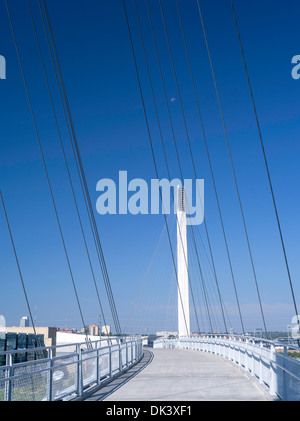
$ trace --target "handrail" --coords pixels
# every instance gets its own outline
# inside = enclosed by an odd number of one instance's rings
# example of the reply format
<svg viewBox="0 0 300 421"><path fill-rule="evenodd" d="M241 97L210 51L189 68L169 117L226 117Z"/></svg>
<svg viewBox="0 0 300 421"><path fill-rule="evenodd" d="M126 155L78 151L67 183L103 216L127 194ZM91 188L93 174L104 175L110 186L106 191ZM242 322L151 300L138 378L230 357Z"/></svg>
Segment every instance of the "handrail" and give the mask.
<svg viewBox="0 0 300 421"><path fill-rule="evenodd" d="M6 355L6 363L0 369L1 376L0 381L0 401L20 400L20 396L26 400L55 400L68 399L72 396L78 397L82 396L86 388L93 386L101 387L103 380L108 381L138 362L143 357L143 342L140 336L132 337L116 338L116 343L100 348L100 341L93 341L95 348L83 350L82 347L86 345L86 342L45 347L34 348L19 350L12 350L1 352L0 355ZM47 356L30 361L22 362L14 362L13 354L21 354L28 353L37 354L42 351L47 351ZM54 350L74 346L75 350L66 355L56 356ZM58 377L54 374L58 372L63 373Z"/></svg>
<svg viewBox="0 0 300 421"><path fill-rule="evenodd" d="M231 338L235 338L245 340L249 340L257 342L257 341L262 342L268 343L272 345L279 346L281 347L286 346L290 348L295 349L300 351L300 347L298 345L288 344L276 341L270 339L262 338L257 337L248 335L243 335L226 333L222 333L220 334L207 334L196 337L181 337L180 340L186 339L193 340L201 339L209 337L216 338L225 337L229 339ZM178 337L175 339L179 339Z"/></svg>

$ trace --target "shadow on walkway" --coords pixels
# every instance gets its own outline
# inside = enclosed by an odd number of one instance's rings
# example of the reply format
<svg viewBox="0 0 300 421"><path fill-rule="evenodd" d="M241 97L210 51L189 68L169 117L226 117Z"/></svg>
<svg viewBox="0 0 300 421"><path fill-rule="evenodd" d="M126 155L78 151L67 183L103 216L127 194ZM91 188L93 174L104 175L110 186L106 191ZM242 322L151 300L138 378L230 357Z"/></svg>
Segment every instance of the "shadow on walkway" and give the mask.
<svg viewBox="0 0 300 421"><path fill-rule="evenodd" d="M150 350L144 349L144 354L140 362L128 369L125 373L121 374L108 383L108 384L97 387L97 390L91 390L83 395L81 400L88 401L101 401L105 399L133 378L148 366L152 361L154 357L153 353Z"/></svg>

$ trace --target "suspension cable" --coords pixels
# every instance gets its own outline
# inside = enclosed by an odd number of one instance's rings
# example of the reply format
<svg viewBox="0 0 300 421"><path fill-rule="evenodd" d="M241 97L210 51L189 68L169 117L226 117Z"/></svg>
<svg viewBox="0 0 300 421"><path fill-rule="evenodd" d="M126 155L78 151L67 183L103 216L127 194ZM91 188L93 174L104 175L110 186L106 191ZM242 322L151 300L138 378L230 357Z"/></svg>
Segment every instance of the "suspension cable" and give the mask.
<svg viewBox="0 0 300 421"><path fill-rule="evenodd" d="M183 26L180 12L177 0L175 0L177 11L184 43L186 55L194 93L197 106L197 109L200 122L205 145L206 152L213 184L219 215L221 225L225 244L231 275L233 283L236 300L243 334L245 334L244 324L239 300L235 278L228 244L222 213L217 190L213 168L208 147L207 139L205 131L197 92L189 55Z"/></svg>
<svg viewBox="0 0 300 421"><path fill-rule="evenodd" d="M144 99L137 63L131 32L127 11L126 7L125 0L123 0L124 11L128 30L130 41L134 62L134 64L137 76L140 94L145 118L148 136L150 144L151 152L153 160L157 180L159 180L158 171L153 145L146 109ZM179 296L183 312L185 327L188 333L188 328L187 324L186 315L184 309L181 291L179 287L178 275L176 266L170 234L167 220L165 212L163 211L164 218L167 231L168 239L171 252L174 270L175 271L178 288ZM163 200L161 190L159 189L160 196L163 207Z"/></svg>
<svg viewBox="0 0 300 421"><path fill-rule="evenodd" d="M142 32L141 24L136 4L136 0L134 0L135 9L139 28L139 31L142 43L145 61L151 89L153 101L155 109L156 117L160 134L161 143L162 145L164 158L166 166L168 177L171 181L170 171L166 153L164 141L157 107L154 91L147 55L145 46L144 39ZM200 334L200 329L198 317L195 304L194 294L189 274L187 257L183 245L183 241L180 224L179 223L178 218L176 218L178 231L179 233L181 245L183 250L184 260L188 276L188 281L190 286L191 294L193 305L198 331ZM174 190L171 190L172 194L173 203L175 204L174 194ZM181 179L182 183L183 185L183 179Z"/></svg>
<svg viewBox="0 0 300 421"><path fill-rule="evenodd" d="M63 77L59 60L53 32L45 0L42 1L43 5L44 13L43 15L41 4L41 0L39 0L40 11L43 21L46 19L55 61L57 68L67 114L72 134L72 142L74 146L79 167L80 175L83 185L84 193L91 222L94 238L96 242L97 253L98 255L107 294L116 330L117 334L121 335L121 329L118 315L113 294L112 291L105 260L99 234L96 223L87 183L80 152L74 126ZM44 26L45 31L48 37L48 35L45 24Z"/></svg>
<svg viewBox="0 0 300 421"><path fill-rule="evenodd" d="M25 89L28 102L36 135L41 155L50 194L54 209L59 230L69 270L76 299L86 337L86 341L88 342L87 332L81 307L77 290L68 254L60 221L55 201L51 183L47 167L43 150L41 143L36 121L31 101L27 84L18 46L10 13L7 2L7 0L4 0L8 16L12 34L15 46L20 67Z"/></svg>
<svg viewBox="0 0 300 421"><path fill-rule="evenodd" d="M286 251L284 240L278 213L274 191L273 187L267 158L264 144L258 115L251 83L247 64L246 60L243 46L239 29L237 18L234 7L233 0L230 0L236 28L243 61L252 103L260 141L266 170L275 213L277 223L281 242L284 257L288 278L292 296L293 303L297 319L297 323L299 324L299 314L297 308L296 300L291 275L288 261Z"/></svg>
<svg viewBox="0 0 300 421"><path fill-rule="evenodd" d="M31 321L35 337L37 344L37 336L35 324L30 305L27 292L20 265L15 245L10 225L5 205L2 193L0 190L0 197L3 209L6 222L9 233L10 238L13 249L14 254L21 282L23 291L25 298Z"/></svg>
<svg viewBox="0 0 300 421"><path fill-rule="evenodd" d="M53 67L56 82L63 111L68 133L70 140L72 149L81 187L83 194L85 204L87 211L88 217L97 254L97 255L102 272L103 270L100 253L98 249L97 241L95 235L91 218L86 197L78 161L76 154L75 148L73 144L71 131L69 123L61 89L55 65L53 54L51 49L49 37L47 32L44 18L41 6L39 1L39 6L40 12L42 19L43 26L46 37L48 47L52 65ZM114 315L112 312L113 319L114 319ZM116 325L115 321L114 321L115 327Z"/></svg>
<svg viewBox="0 0 300 421"><path fill-rule="evenodd" d="M161 0L159 0L160 9L164 28L165 33L172 65L175 81L179 99L181 111L183 119L189 150L192 162L193 171L196 179L197 177L193 155L191 148L189 135L182 102L178 82L177 76L176 72L172 53L169 38L165 20L164 14L161 2ZM221 298L219 283L215 272L215 277L217 289L219 297L220 306L223 318L224 325L226 333L228 331L227 326L225 318L224 310ZM212 257L212 253L211 244L209 239L206 221L204 219L204 223L208 241L209 248L212 260L213 266L215 271L214 259Z"/></svg>
<svg viewBox="0 0 300 421"><path fill-rule="evenodd" d="M54 117L58 134L59 139L66 168L71 189L74 202L79 223L89 264L96 291L97 296L100 309L105 325L106 325L105 317L97 285L89 251L81 217L80 214L72 180L62 139L62 137L55 108L50 86L42 53L38 35L30 3L30 0L27 0L36 40L40 58L47 87Z"/></svg>
<svg viewBox="0 0 300 421"><path fill-rule="evenodd" d="M160 76L163 88L164 96L169 118L172 135L173 140L174 144L181 177L182 179L182 174L180 161L177 147L176 138L175 134L172 120L169 106L167 96L162 69L158 52L157 44L155 36L154 31L152 20L149 8L148 1L146 0L147 11L151 29L155 50L159 68ZM210 243L208 232L206 225L206 221L204 221L205 228L209 246L211 259L212 259L212 263L214 268L214 272L216 283L218 283L217 276L214 264L214 260ZM200 264L198 261L198 266L200 269L200 277L201 275L201 271ZM226 332L227 330L225 321L225 323L224 323ZM201 276L201 280L205 281ZM193 242L194 240L194 234L193 236ZM194 245L196 250L197 250L196 246ZM203 286L203 287L205 291L205 286ZM207 299L206 302L207 305Z"/></svg>
<svg viewBox="0 0 300 421"><path fill-rule="evenodd" d="M222 122L225 137L233 174L235 186L242 218L245 235L250 259L258 298L260 309L262 319L266 336L268 339L268 336L264 313L263 309L257 277L252 254L244 213L239 190L238 184L229 142L226 126L218 88L215 75L214 68L211 57L210 50L208 43L206 31L200 6L199 0L197 0L198 9L205 41L207 51L215 89Z"/></svg>

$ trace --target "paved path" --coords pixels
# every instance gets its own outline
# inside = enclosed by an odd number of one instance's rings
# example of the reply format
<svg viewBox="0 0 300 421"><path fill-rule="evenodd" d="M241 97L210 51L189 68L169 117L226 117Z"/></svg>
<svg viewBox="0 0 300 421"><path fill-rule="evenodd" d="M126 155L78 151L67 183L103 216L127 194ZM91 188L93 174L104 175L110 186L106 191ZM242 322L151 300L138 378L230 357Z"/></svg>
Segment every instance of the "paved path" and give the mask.
<svg viewBox="0 0 300 421"><path fill-rule="evenodd" d="M238 367L221 357L202 352L176 349L151 349L151 351L145 350L144 360L148 365L143 370L143 361L136 367L128 371L124 376L120 376L115 383L110 384L109 388L106 392L100 389L98 393L89 398L89 400L123 401L230 401L257 401L269 400L256 383ZM151 352L153 358L151 362Z"/></svg>

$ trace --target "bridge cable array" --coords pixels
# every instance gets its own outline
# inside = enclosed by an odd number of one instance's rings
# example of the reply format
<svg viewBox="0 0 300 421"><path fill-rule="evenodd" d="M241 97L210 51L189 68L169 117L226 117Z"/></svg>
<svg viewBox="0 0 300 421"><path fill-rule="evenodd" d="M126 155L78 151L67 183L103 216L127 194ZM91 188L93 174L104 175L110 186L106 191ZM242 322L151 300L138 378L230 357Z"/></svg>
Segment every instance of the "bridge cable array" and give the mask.
<svg viewBox="0 0 300 421"><path fill-rule="evenodd" d="M147 59L147 55L144 41L142 32L141 23L139 17L136 1L134 0L134 4L141 38L147 70L148 75L151 89L152 96L155 109L156 117L160 134L160 136L163 152L165 162L168 176L169 180L171 179L170 171L166 153L159 116L156 102L155 97L148 60ZM195 300L192 286L190 278L188 267L188 263L186 254L183 247L184 263L187 269L188 277L193 305L198 332L200 332L200 329L198 317L195 304ZM178 231L180 239L181 245L183 245L183 242L181 230L179 222L176 217ZM174 194L174 190L171 189L173 202L175 204ZM181 181L183 186L183 179L181 173Z"/></svg>
<svg viewBox="0 0 300 421"><path fill-rule="evenodd" d="M162 84L166 106L168 114L168 119L170 123L171 132L176 154L176 156L179 168L181 181L183 184L183 176L180 159L178 151L176 139L175 132L172 120L170 109L168 102L165 84L163 75L162 68L158 52L157 44L155 35L151 16L147 0L146 1L147 11L150 24L153 41L155 49L155 52L159 68L160 77ZM171 179L170 175L169 166L167 162L167 157L164 151L164 156L168 173L169 178ZM200 263L198 258L198 264L200 272L201 273ZM207 304L207 299L206 303L208 314L209 310ZM165 150L164 145L162 150ZM164 144L162 137L162 144ZM197 254L197 249L195 246L195 248ZM189 279L190 287L191 285L190 281ZM201 278L203 282L205 281ZM212 324L211 329L212 331ZM191 289L192 292L192 286ZM201 196L200 199L201 201ZM194 239L194 234L193 237Z"/></svg>
<svg viewBox="0 0 300 421"><path fill-rule="evenodd" d="M141 30L141 26L136 5L134 1L139 27L139 31L141 36L144 53L151 89L155 110L157 120L161 139L164 156L165 161L169 178L170 178L170 172L165 150L161 127L158 114L151 78L148 61L142 34ZM181 181L183 178L180 160L177 148L175 135L172 121L167 99L165 86L159 57L156 42L150 13L147 1L146 2L147 8L153 37L155 48L161 76L167 108L173 136L174 143L181 175ZM139 84L140 86L140 78L138 73L138 69L136 64L135 53L134 55L135 65L138 76ZM225 319L224 310L223 311L223 318L225 327L225 331L227 331L227 328ZM194 307L195 309L195 301L191 287L191 293L193 301ZM213 330L212 327L210 315L208 310L208 314L210 322L211 331ZM197 254L199 268L202 276L201 267L199 261L199 257ZM220 295L220 291L219 290L220 305L223 306ZM205 296L206 305L208 309L207 301L207 297ZM197 315L196 317L197 323L199 327ZM142 97L143 106L144 105L144 101ZM196 243L195 245L196 252L197 252ZM130 34L130 38L132 42L132 38ZM167 38L168 40L168 36L166 32ZM187 260L185 263L187 264ZM176 78L176 71L175 76ZM141 85L140 90L141 92ZM193 232L193 226L192 229ZM195 238L194 241L195 244ZM204 291L205 294L205 288Z"/></svg>
<svg viewBox="0 0 300 421"><path fill-rule="evenodd" d="M152 33L156 54L157 59L159 67L166 105L168 112L169 119L177 158L180 174L182 185L183 183L183 177L182 168L178 151L175 133L174 129L167 97L166 91L160 60L158 53L157 45L155 37L149 8L147 2L146 2ZM144 42L143 37L141 30L141 26L139 17L137 9L135 3L135 7L137 16L144 53L151 89L155 110L162 145L163 153L169 179L171 179L169 166L168 161L166 154L164 142L162 134L161 125L159 119L155 97L153 89L153 85L151 80L151 76ZM210 331L213 332L213 329L207 299L204 282L204 280L202 275L201 266L199 261L199 257L195 241L194 231L194 227L190 226L192 231L195 250L196 252L198 265L200 273L205 300L206 307L210 324ZM190 275L190 271L188 269L188 278L195 315L199 333L199 325L198 316L196 312L195 300L194 296L193 287L191 283ZM184 256L186 268L188 265L186 256ZM179 229L180 239L182 242L180 230L180 227L178 226ZM225 331L227 331L226 321L225 323ZM173 202L174 200L174 195L172 190ZM221 300L222 305L224 305Z"/></svg>
<svg viewBox="0 0 300 421"><path fill-rule="evenodd" d="M88 188L84 169L79 148L76 134L65 86L57 50L53 32L47 7L45 0L39 0L40 11L44 26L44 29L47 34L45 20L46 20L56 65L65 106L72 135L72 143L74 147L76 156L76 161L78 164L80 173L80 177L83 188L85 201L93 234L94 239L105 286L117 334L121 336L121 328L113 294L107 268L96 222ZM50 52L51 50L50 45L48 44ZM41 6L41 2L43 6L43 10Z"/></svg>
<svg viewBox="0 0 300 421"><path fill-rule="evenodd" d="M233 0L230 0L234 19L242 57L249 89L258 132L267 175L269 185L274 209L283 253L292 297L296 318L297 316L297 322L299 325L299 315L295 296L294 289L289 266L286 250L277 208L275 196L268 163L259 120L254 98L254 96L250 79L249 73L242 42L235 10Z"/></svg>
<svg viewBox="0 0 300 421"><path fill-rule="evenodd" d="M65 103L64 103L62 91L59 82L57 71L55 65L54 59L50 44L49 36L46 29L45 19L44 18L40 2L39 3L39 8L41 16L43 26L47 42L50 57L57 86L65 120L75 162L77 171L79 178L80 184L84 199L85 205L88 211L87 213L90 225L92 229L92 233L97 253L97 255L100 265L102 265L101 261L101 257L99 253L95 236L94 230L92 225L91 218L88 207L85 192L77 158L74 145L72 141L72 136L70 126L67 115ZM97 285L93 268L91 262L91 260L82 226L79 215L78 215L84 242L90 266L97 297L99 303L100 309L103 319L105 325L107 325L105 316L101 302L100 295ZM119 325L116 319L114 312L112 310L112 314L116 331L119 334L121 334L121 330ZM74 198L76 209L78 208L75 197ZM65 160L66 168L68 163ZM111 309L112 307L112 303L110 303Z"/></svg>
<svg viewBox="0 0 300 421"><path fill-rule="evenodd" d="M9 9L7 2L7 0L5 0L5 4L9 20L11 30L15 46L23 80L27 98L33 123L40 152L47 181L52 202L60 235L66 259L75 295L77 304L79 311L84 330L85 330L86 340L88 342L86 327L78 294L72 269L63 233L59 216L49 175L41 142L36 120L31 101L28 88L19 50Z"/></svg>
<svg viewBox="0 0 300 421"><path fill-rule="evenodd" d="M1 190L0 193L0 198L5 218L6 223L8 230L12 246L16 262L23 291L27 307L32 325L36 343L38 347L38 338L37 336L35 324L29 300L28 295L25 284L18 257L12 232L8 217L6 208Z"/></svg>
<svg viewBox="0 0 300 421"><path fill-rule="evenodd" d="M5 1L10 26L16 50L26 94L35 131L46 177L61 239L71 278L76 300L87 341L88 342L87 332L79 297L65 241L60 219L57 208L54 196L53 189L47 167L45 155L42 146L35 116L22 63L18 45L7 1ZM91 272L96 290L100 311L105 324L107 324L105 318L99 292L97 286L94 272L80 215L70 171L67 162L66 155L58 122L58 118L55 109L54 102L48 78L37 31L31 7L29 0L26 1L29 9L31 19L44 74L57 131L70 185L78 219L88 259ZM62 105L75 159L76 165L80 179L86 205L88 210L87 200L91 201L82 183L86 184L80 155L78 146L75 141L73 145L70 127L73 128L72 133L74 137L75 135L72 119L69 124L67 117L67 112L71 120L70 111L59 65L57 54L56 55L56 61L62 83L62 88L60 86L50 45L49 37L46 28L45 21L40 2L39 7L47 40L48 47L50 52L52 64L54 71ZM97 252L106 286L115 326L117 334L121 335L121 330L109 281L105 262L98 232L95 228L96 222L92 225L90 212L88 213ZM45 13L52 37L53 35L47 10L45 9ZM64 91L65 106L63 99L62 90ZM54 44L53 50L56 52ZM32 323L34 327L33 319Z"/></svg>
<svg viewBox="0 0 300 421"><path fill-rule="evenodd" d="M268 333L265 318L257 276L249 238L248 231L237 178L222 106L209 46L201 8L198 0L197 4L211 71L213 79L220 114L231 166L236 191L249 255L260 309L261 316L266 337L268 337ZM186 55L200 122L213 185L226 249L229 266L235 294L240 321L243 333L245 333L244 324L232 262L224 223L210 154L199 102L185 35L179 8L178 1L175 0L177 12L184 44ZM276 216L285 259L295 310L297 314L297 307L282 234L273 190L258 119L248 72L232 0L231 3L247 76L250 91L258 128L268 176ZM181 110L185 129L186 136L195 177L197 180L197 173L194 159L183 105L169 38L161 0L158 0L161 13L175 80ZM147 8L158 64L166 102L177 159L182 181L183 177L176 141L176 140L163 77L149 6L147 0L145 0ZM136 4L135 0L134 3L138 22L151 89L162 146L164 158L169 178L170 178L170 171L160 123L148 61ZM216 282L225 330L228 331L225 318L225 310L223 306L219 285L217 277L211 245L207 229L206 222L204 221L210 253L211 260ZM144 113L146 117L148 133L150 137L149 121L147 120L145 102L143 98L141 84L135 54L134 55L135 66L139 81L139 86L142 98ZM200 266L193 226L191 230L195 246L201 279L203 279L203 274ZM133 50L133 45L132 36L130 35L131 46ZM127 13L126 15L127 25L129 25ZM207 300L204 293L205 300L207 305ZM202 292L206 293L204 287ZM151 146L153 155L153 146ZM192 297L194 302L193 292Z"/></svg>
<svg viewBox="0 0 300 421"><path fill-rule="evenodd" d="M40 44L39 39L30 3L30 0L27 0L34 31L38 49L41 62L50 100L54 118L55 120L56 126L61 148L67 172L70 185L78 219L86 252L91 272L95 287L101 314L106 326L105 318L98 288L97 286L94 272L88 247L86 237L84 232L83 223L80 215L79 208L77 201L73 184L64 146L56 112L49 82Z"/></svg>
<svg viewBox="0 0 300 421"><path fill-rule="evenodd" d="M153 160L154 167L157 180L159 180L159 176L157 164L155 156L154 150L150 128L148 119L146 109L143 92L142 90L140 77L138 69L135 51L133 43L129 21L126 7L125 0L123 0L123 5L129 36L134 62L135 69L136 71L141 99L146 123L148 137L150 145L151 153ZM164 211L164 207L162 195L160 188L159 190L160 196L162 204L165 223L167 231L168 239L169 244L172 258L173 265L176 278L180 303L183 311L184 321L186 331L188 331L187 318L184 309L181 291L179 285L177 269L171 240L170 233L167 220L166 215Z"/></svg>
<svg viewBox="0 0 300 421"><path fill-rule="evenodd" d="M67 94L46 2L45 0L38 0L38 4L52 65L66 124L90 226L117 335L122 333L118 314L92 205ZM176 8L190 76L207 157L228 261L242 331L245 335L245 328L233 266L212 162L194 77L178 0L175 0ZM197 5L215 91L232 172L249 256L266 338L268 334L258 281L236 172L214 67L199 0L197 0ZM32 119L53 206L77 304L87 340L87 330L74 277L49 174L45 156L18 46L7 0L5 4ZM53 114L78 220L91 272L102 317L106 323L102 305L77 199L68 162L44 60L38 33L30 2L27 0L29 10ZM253 108L278 228L286 268L295 312L298 318L297 304L274 192L261 129L246 60L233 1L230 1ZM194 175L197 181L197 170L184 108L163 8L161 0L158 1L178 96L188 149ZM159 182L159 175L156 155L155 153L136 54L125 1L123 0L123 4L127 26L139 88L156 177ZM191 225L192 243L195 254L210 331L213 332L213 322L217 324L210 305L203 267L200 262L200 248L195 234L198 234L204 250L206 252L198 227ZM167 174L171 180L171 172L161 125L142 28L136 1L134 0L134 4L155 111ZM181 161L172 118L167 96L166 88L148 1L145 0L164 95L181 181L184 181ZM206 256L211 274L214 280L225 332L229 332L226 318L230 322L222 296L210 237L205 218L204 224L209 252ZM16 260L26 301L35 335L36 330L8 219L1 191L0 197ZM185 264L188 270L188 278L198 332L201 332L197 311L194 290L190 277L187 256L184 254ZM176 263L167 219L162 202L164 218L177 284L179 286ZM180 289L178 287L181 304L184 311ZM181 243L182 241L179 222L177 221ZM172 197L175 205L174 193L172 189ZM187 328L186 314L184 314L185 323ZM159 188L161 202L163 196ZM202 325L204 325L203 317L201 312Z"/></svg>
<svg viewBox="0 0 300 421"><path fill-rule="evenodd" d="M164 14L162 6L161 0L159 0L159 4L165 33L167 41L169 54L170 56L174 76L182 115L184 126L188 147L189 153L191 158L192 166L195 178L197 180L197 174L193 154L191 147L190 137L187 125L184 109L181 96L179 85L171 48L170 41L168 33ZM211 262L212 260L215 275L215 279L218 293L220 306L222 313L225 330L225 332L228 332L228 329L225 317L225 312L224 307L222 301L220 289L219 282L216 271L212 249L211 244L210 237L208 231L206 220L204 220L204 224L208 243L211 257ZM193 227L192 230L192 235L194 235L193 232ZM202 209L203 212L203 206Z"/></svg>
<svg viewBox="0 0 300 421"><path fill-rule="evenodd" d="M212 75L219 108L224 133L231 164L232 171L237 195L241 214L242 218L247 245L252 268L253 275L257 292L258 299L263 323L266 336L268 338L268 334L265 319L260 293L257 277L252 254L244 213L240 195L240 193L232 155L223 111L216 79L209 46L205 27L200 5L198 0L197 1L198 11L204 36L206 48L207 52Z"/></svg>
<svg viewBox="0 0 300 421"><path fill-rule="evenodd" d="M197 107L198 114L202 131L205 147L206 153L208 160L214 190L219 216L227 254L229 266L235 294L239 315L242 331L245 335L245 330L237 289L236 282L232 265L231 257L226 233L223 218L215 179L214 172L210 155L208 145L207 138L202 117L198 96L196 89L195 82L192 69L189 55L187 45L185 34L183 26L180 12L177 0L175 0L177 12L178 16L183 39L190 74L195 98ZM195 168L194 164L192 168Z"/></svg>

